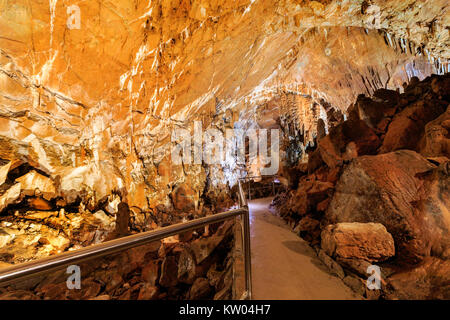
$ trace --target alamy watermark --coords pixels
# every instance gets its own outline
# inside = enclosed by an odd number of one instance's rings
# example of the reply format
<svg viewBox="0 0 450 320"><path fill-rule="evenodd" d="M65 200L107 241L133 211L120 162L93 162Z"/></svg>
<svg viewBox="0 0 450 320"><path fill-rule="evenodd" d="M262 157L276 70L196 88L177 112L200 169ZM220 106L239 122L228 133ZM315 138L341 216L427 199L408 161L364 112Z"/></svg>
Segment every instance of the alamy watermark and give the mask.
<svg viewBox="0 0 450 320"><path fill-rule="evenodd" d="M81 289L81 270L79 266L75 265L71 265L67 268L66 273L70 275L66 282L67 288L70 290L79 289L77 290Z"/></svg>
<svg viewBox="0 0 450 320"><path fill-rule="evenodd" d="M172 161L175 165L190 164L202 164L203 162L209 165L219 164L220 165L232 164L243 165L247 164L256 165L260 168L261 175L273 175L278 172L279 164L279 140L280 136L278 128L270 130L270 144L268 144L268 136L269 132L266 128L257 130L253 129L245 131L241 129L226 129L225 134L221 131L215 128L210 128L203 132L201 121L195 121L193 136L188 129L177 129L172 132L172 141L174 145L171 151ZM248 144L249 148L248 159L246 159L246 139L248 139Z"/></svg>
<svg viewBox="0 0 450 320"><path fill-rule="evenodd" d="M368 266L366 273L370 274L366 282L366 285L369 290L380 290L381 288L381 269L379 266L373 265Z"/></svg>
<svg viewBox="0 0 450 320"><path fill-rule="evenodd" d="M81 29L81 12L80 8L76 5L72 5L67 7L67 11L68 17L66 24L68 29Z"/></svg>

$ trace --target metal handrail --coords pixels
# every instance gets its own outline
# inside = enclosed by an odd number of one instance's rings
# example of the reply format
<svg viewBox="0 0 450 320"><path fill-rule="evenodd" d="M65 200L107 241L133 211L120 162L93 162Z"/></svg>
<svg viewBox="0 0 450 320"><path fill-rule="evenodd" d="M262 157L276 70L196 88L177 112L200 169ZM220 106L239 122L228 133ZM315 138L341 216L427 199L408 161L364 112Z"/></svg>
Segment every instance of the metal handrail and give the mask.
<svg viewBox="0 0 450 320"><path fill-rule="evenodd" d="M249 212L247 203L239 180L239 188L240 208L185 222L165 227L155 230L144 232L97 244L82 248L75 251L66 252L56 255L16 265L0 270L0 287L54 270L62 267L115 253L156 241L178 234L203 227L212 224L224 221L237 216L243 215L244 234L243 238L244 242L246 290L243 296L250 300L252 291L251 282L250 230L249 223Z"/></svg>
<svg viewBox="0 0 450 320"><path fill-rule="evenodd" d="M275 186L274 181L277 176L278 178L278 175L262 175L258 176L248 176L240 178L239 177L239 182L241 181L248 182L248 199L251 200L251 181L254 181L252 180L256 179L268 178L271 177L275 179L272 181L272 191L274 196L276 195L275 190ZM262 186L264 187L259 187L255 188L254 186L253 190L257 190L267 188L270 186Z"/></svg>

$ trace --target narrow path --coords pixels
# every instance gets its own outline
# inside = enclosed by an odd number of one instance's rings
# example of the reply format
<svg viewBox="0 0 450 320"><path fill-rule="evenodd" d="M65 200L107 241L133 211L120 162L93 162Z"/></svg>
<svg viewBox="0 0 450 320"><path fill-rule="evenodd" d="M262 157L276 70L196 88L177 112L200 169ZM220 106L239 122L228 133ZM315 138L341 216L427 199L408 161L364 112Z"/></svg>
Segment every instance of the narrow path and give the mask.
<svg viewBox="0 0 450 320"><path fill-rule="evenodd" d="M329 300L336 299L358 299L355 294L337 278L329 274L326 268L317 257L314 251L307 243L292 232L281 218L273 214L269 209L272 198L252 200L249 204L250 211L253 290L253 299L285 299L289 300L300 299L325 299Z"/></svg>

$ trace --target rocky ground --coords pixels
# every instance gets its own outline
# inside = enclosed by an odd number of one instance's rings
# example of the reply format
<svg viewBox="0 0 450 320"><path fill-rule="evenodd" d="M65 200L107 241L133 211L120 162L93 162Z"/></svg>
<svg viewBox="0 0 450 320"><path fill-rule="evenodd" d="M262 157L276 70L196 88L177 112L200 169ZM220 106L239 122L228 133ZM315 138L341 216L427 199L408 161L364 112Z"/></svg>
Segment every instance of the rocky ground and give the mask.
<svg viewBox="0 0 450 320"><path fill-rule="evenodd" d="M65 269L18 283L5 288L0 288L0 300L17 299L48 299L52 300L69 299L85 299L104 300L117 299L121 300L192 299L231 299L233 294L234 254L232 250L234 239L235 224L232 220L217 226L211 226L208 234L201 230L184 234L179 237L167 239L162 242L156 242L99 259L89 261L80 265L82 275L81 290L68 290L66 282L68 276Z"/></svg>
<svg viewBox="0 0 450 320"><path fill-rule="evenodd" d="M368 298L398 299L450 299L450 177L450 76L430 76L421 82L413 77L402 94L395 91L380 89L370 98L361 95L349 109L348 119L331 129L329 134L319 139L316 147L310 150L308 162L299 164L285 176L291 189L275 198L273 202L279 213L292 227L295 232L314 246L319 256L332 271L354 290ZM381 295L365 291L365 282L368 277L367 268L371 265L381 266L383 280Z"/></svg>

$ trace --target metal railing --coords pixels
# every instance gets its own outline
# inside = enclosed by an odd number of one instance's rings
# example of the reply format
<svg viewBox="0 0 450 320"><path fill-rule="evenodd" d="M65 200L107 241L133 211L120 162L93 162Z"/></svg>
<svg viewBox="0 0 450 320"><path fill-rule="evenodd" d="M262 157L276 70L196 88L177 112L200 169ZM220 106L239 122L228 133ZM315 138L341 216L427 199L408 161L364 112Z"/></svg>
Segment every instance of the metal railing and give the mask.
<svg viewBox="0 0 450 320"><path fill-rule="evenodd" d="M276 185L275 181L278 176L279 175L269 175L265 176L249 176L242 178L239 180L245 183L246 182L248 186L248 192L244 192L248 194L248 199L252 201L251 191L254 190L261 190L271 188L272 190L272 195L275 196L277 187L280 189L280 185L276 187ZM271 185L262 186L258 187L252 186L252 182L256 179L270 178L271 177L274 179L271 181Z"/></svg>
<svg viewBox="0 0 450 320"><path fill-rule="evenodd" d="M175 235L227 220L237 216L242 216L243 226L243 240L245 271L245 291L241 299L251 299L252 293L251 263L250 246L250 233L249 212L247 202L242 187L240 180L238 196L240 208L185 222L161 228L161 229L144 232L97 244L82 248L74 251L66 252L37 260L23 263L6 268L0 270L0 287L36 276L77 263L83 262L90 259L99 258L156 241Z"/></svg>

